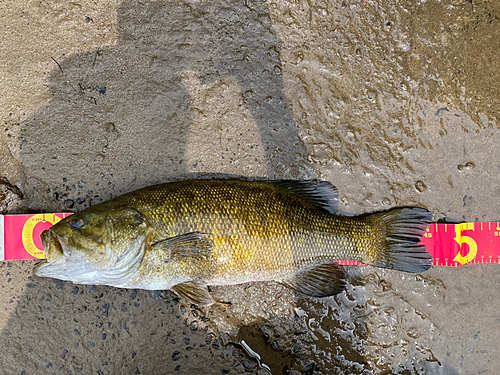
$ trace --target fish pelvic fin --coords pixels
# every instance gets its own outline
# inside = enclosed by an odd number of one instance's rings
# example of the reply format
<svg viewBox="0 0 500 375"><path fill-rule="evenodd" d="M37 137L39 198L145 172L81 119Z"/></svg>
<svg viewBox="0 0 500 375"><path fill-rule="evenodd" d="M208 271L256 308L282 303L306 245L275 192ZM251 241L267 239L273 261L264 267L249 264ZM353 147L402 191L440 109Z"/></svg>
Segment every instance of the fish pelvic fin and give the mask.
<svg viewBox="0 0 500 375"><path fill-rule="evenodd" d="M345 288L346 283L345 278L345 272L342 266L334 262L328 262L300 271L291 277L280 281L279 282L299 292L312 297L326 297L335 295L343 291Z"/></svg>
<svg viewBox="0 0 500 375"><path fill-rule="evenodd" d="M215 301L210 294L206 285L202 285L191 282L184 283L178 284L171 288L176 294L199 306L209 306L215 303Z"/></svg>
<svg viewBox="0 0 500 375"><path fill-rule="evenodd" d="M428 210L415 207L407 207L403 208L395 208L387 211L370 214L367 217L367 221L373 225L377 232L382 233L383 238L380 242L379 248L369 254L367 263L374 266L415 273L426 271L432 266L433 259L431 254L427 250L425 245L420 242L421 238L425 233L429 224L432 219L432 215Z"/></svg>

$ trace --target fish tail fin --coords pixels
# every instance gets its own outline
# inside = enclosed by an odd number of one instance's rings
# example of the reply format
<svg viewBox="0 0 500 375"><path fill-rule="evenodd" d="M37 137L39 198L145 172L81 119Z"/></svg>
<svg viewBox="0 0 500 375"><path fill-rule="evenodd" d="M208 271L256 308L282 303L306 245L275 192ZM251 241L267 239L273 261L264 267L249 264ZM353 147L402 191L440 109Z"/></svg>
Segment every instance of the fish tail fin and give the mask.
<svg viewBox="0 0 500 375"><path fill-rule="evenodd" d="M371 214L367 216L367 221L373 225L382 236L379 245L379 249L368 263L374 266L415 273L422 272L430 268L433 261L432 255L427 250L424 244L420 242L421 238L425 233L429 224L432 219L432 215L428 210L415 207L406 207L404 208L395 208L387 211Z"/></svg>

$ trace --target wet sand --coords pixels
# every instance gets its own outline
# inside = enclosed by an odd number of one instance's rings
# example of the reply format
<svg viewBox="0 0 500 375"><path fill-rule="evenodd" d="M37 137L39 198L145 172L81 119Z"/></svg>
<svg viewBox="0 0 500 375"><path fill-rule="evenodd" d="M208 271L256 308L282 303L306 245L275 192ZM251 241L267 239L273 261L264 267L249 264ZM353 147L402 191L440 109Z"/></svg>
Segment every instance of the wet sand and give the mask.
<svg viewBox="0 0 500 375"><path fill-rule="evenodd" d="M4 131L0 135L0 212L7 213L76 211L129 191L160 182L221 174L299 179L322 178L335 184L340 190L342 211L358 213L412 204L430 209L436 220L500 221L499 185L500 35L500 3L496 1L306 1L90 2L1 2L0 105ZM458 268L434 268L420 275L370 268L349 267L349 285L345 293L323 300L308 299L278 284L268 283L212 288L215 296L233 305L198 309L168 293L85 286L34 277L31 273L34 261L0 263L0 374L213 374L266 373L237 343L244 339L274 374L371 374L496 374L500 362L499 265L469 265Z"/></svg>

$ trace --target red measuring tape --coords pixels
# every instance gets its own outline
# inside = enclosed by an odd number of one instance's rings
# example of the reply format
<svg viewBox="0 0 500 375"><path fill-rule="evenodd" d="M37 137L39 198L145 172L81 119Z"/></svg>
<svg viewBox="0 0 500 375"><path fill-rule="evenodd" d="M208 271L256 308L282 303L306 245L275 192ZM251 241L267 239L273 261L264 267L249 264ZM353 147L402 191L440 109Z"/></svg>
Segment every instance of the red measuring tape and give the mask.
<svg viewBox="0 0 500 375"><path fill-rule="evenodd" d="M41 242L40 236L41 232L49 228L65 217L70 216L72 213L59 213L55 214L34 214L12 215L0 215L0 261L5 260L18 260L45 259L45 254Z"/></svg>
<svg viewBox="0 0 500 375"><path fill-rule="evenodd" d="M500 222L490 223L435 224L430 225L422 240L433 257L433 266L457 267L469 263L500 263ZM58 213L52 214L0 215L0 261L7 260L17 260L44 259L45 257L40 238L40 234L43 230L47 229L72 213ZM359 262L343 260L339 264L348 265L359 265Z"/></svg>
<svg viewBox="0 0 500 375"><path fill-rule="evenodd" d="M500 223L496 222L490 222L486 223L439 224L431 224L428 229L422 240L434 258L434 265L439 266L449 266L456 267L470 263L474 264L479 263L500 263Z"/></svg>

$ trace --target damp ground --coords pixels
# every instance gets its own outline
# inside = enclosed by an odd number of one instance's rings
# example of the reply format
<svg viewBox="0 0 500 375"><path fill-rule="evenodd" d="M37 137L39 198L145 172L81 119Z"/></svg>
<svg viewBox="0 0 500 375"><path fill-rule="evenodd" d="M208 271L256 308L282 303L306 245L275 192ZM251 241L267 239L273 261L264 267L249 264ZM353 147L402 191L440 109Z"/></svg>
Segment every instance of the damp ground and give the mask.
<svg viewBox="0 0 500 375"><path fill-rule="evenodd" d="M435 219L499 222L500 98L500 3L496 1L435 0L419 1L280 1L22 2L0 3L2 39L0 46L0 113L4 131L0 133L0 212L9 213L76 211L137 188L177 179L224 174L278 178L325 179L339 187L342 211L360 213L397 206L416 205L432 210ZM496 265L472 265L455 268L436 267L420 275L371 268L348 267L349 284L345 293L321 301L307 298L273 282L213 288L214 295L233 304L197 309L171 294L78 285L32 276L33 261L0 264L0 374L220 374L267 373L239 343L244 340L276 374L497 374L500 363L500 324L498 291L500 268Z"/></svg>

